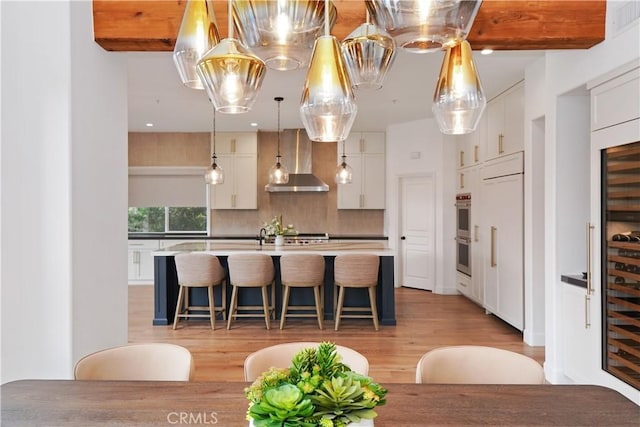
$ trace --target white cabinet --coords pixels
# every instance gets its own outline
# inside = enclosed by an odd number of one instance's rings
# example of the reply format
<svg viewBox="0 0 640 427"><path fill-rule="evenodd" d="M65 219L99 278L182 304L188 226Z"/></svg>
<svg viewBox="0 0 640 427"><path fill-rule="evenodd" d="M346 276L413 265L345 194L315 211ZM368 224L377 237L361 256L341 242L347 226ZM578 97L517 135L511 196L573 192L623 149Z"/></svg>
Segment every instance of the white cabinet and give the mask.
<svg viewBox="0 0 640 427"><path fill-rule="evenodd" d="M519 330L523 330L524 324L523 239L523 154L519 153L508 157L485 163L483 173L482 196L482 232L484 236L482 244L484 275L484 300L485 308Z"/></svg>
<svg viewBox="0 0 640 427"><path fill-rule="evenodd" d="M224 184L209 185L209 201L211 209L257 209L257 133L216 133L216 153L219 165L223 168L225 175Z"/></svg>
<svg viewBox="0 0 640 427"><path fill-rule="evenodd" d="M374 132L352 132L345 141L344 148L347 157L346 162L353 168L353 178L351 184L338 184L337 209L385 209L385 134ZM339 142L337 146L339 162L341 160L343 145Z"/></svg>
<svg viewBox="0 0 640 427"><path fill-rule="evenodd" d="M130 283L144 284L153 283L154 279L154 264L152 252L159 248L159 244L158 240L143 240L128 240L128 279Z"/></svg>
<svg viewBox="0 0 640 427"><path fill-rule="evenodd" d="M487 106L487 127L486 158L490 159L522 151L524 146L524 83L521 82L506 91L490 101Z"/></svg>
<svg viewBox="0 0 640 427"><path fill-rule="evenodd" d="M563 357L562 368L564 373L568 378L577 383L591 383L594 370L598 369L595 356L599 351L599 339L594 332L598 329L592 327L593 320L591 316L593 311L591 306L593 302L592 298L587 297L587 289L561 282L560 305L560 329L561 333L560 346Z"/></svg>
<svg viewBox="0 0 640 427"><path fill-rule="evenodd" d="M457 155L457 168L462 168L480 164L485 158L487 131L487 118L488 114L486 109L476 129L477 130L469 134L459 135L456 137Z"/></svg>

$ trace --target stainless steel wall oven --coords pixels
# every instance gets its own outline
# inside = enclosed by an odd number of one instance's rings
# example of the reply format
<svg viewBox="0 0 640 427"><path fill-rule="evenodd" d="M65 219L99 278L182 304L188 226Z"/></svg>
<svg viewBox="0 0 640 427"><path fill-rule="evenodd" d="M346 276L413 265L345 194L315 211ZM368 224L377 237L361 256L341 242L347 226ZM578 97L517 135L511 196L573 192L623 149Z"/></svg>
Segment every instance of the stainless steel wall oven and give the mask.
<svg viewBox="0 0 640 427"><path fill-rule="evenodd" d="M471 194L465 193L456 195L456 222L457 226L456 235L456 263L458 271L471 276L471 253L470 249L471 241Z"/></svg>

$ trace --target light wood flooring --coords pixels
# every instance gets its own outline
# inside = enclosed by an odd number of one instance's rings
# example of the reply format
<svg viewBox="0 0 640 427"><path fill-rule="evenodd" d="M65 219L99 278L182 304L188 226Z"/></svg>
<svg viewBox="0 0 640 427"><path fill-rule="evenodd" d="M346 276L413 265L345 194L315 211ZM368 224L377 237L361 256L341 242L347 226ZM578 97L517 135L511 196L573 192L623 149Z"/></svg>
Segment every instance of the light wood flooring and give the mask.
<svg viewBox="0 0 640 427"><path fill-rule="evenodd" d="M427 291L405 288L396 288L396 326L381 326L376 333L370 320L358 319L343 319L340 331L333 331L333 321L325 321L325 330L319 330L315 319L288 319L284 330L280 330L278 322L273 322L271 330L266 330L262 319L239 319L232 324L231 330L227 330L223 320L217 320L215 331L211 330L208 321L190 320L181 322L175 331L169 326L152 326L153 312L153 286L129 286L129 342L169 342L184 346L192 352L195 364L195 381L243 381L243 361L248 354L263 347L289 341L331 341L341 345L348 346L364 354L370 362L370 375L381 383L414 382L416 364L422 354L438 346L467 344L493 346L526 354L542 363L544 359L544 347L531 347L524 344L521 333L494 316L485 314L485 310L462 296L456 295L437 295Z"/></svg>

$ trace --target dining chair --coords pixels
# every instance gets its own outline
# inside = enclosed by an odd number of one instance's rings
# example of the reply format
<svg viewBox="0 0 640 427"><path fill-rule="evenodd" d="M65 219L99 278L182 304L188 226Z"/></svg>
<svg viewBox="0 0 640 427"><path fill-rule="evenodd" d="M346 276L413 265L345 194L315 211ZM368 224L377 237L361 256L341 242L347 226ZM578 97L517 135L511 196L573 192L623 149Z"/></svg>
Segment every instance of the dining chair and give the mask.
<svg viewBox="0 0 640 427"><path fill-rule="evenodd" d="M249 354L244 361L244 371L245 381L252 382L264 372L268 370L272 367L281 368L287 368L291 366L291 362L296 353L305 348L315 348L319 346L320 342L290 342L266 347ZM369 365L367 358L357 351L345 346L336 345L337 353L342 357L342 363L348 366L353 371L363 375L368 375Z"/></svg>
<svg viewBox="0 0 640 427"><path fill-rule="evenodd" d="M76 380L104 380L175 381L190 381L193 376L194 366L191 352L184 347L168 343L135 343L101 350L82 357L75 365L74 376Z"/></svg>
<svg viewBox="0 0 640 427"><path fill-rule="evenodd" d="M335 330L338 331L341 319L344 318L369 318L373 320L375 330L379 330L378 316L376 298L376 289L378 281L379 261L379 256L371 254L342 254L335 257L334 266L334 280L335 286L338 292L335 315ZM345 288L367 288L369 297L369 307L344 307ZM343 314L343 312L350 312L355 314Z"/></svg>
<svg viewBox="0 0 640 427"><path fill-rule="evenodd" d="M226 273L216 256L202 253L182 253L175 256L175 261L179 290L173 325L174 331L180 318L210 318L211 328L215 330L216 313L221 313L223 320L226 320ZM208 301L208 306L197 306L189 304L189 288L204 288L207 287ZM215 307L214 290L215 286L221 286L221 303L220 307ZM208 314L202 312L206 310Z"/></svg>
<svg viewBox="0 0 640 427"><path fill-rule="evenodd" d="M238 254L232 254L227 258L232 293L227 324L227 329L230 329L232 320L239 317L263 317L266 325L266 329L270 330L270 318L275 316L275 270L271 256L263 254L236 253ZM239 288L260 288L262 296L262 306L254 305L239 305L238 301L239 297ZM267 288L271 288L270 297ZM262 311L262 314L256 314L256 311Z"/></svg>
<svg viewBox="0 0 640 427"><path fill-rule="evenodd" d="M324 257L319 254L285 254L280 257L280 275L283 288L283 298L280 325L280 329L284 328L287 317L316 317L320 329L323 330L323 288L325 268L325 264ZM312 288L314 295L315 305L289 305L289 301L291 288ZM289 310L294 310L294 313L289 313Z"/></svg>
<svg viewBox="0 0 640 427"><path fill-rule="evenodd" d="M463 345L461 346L450 346L437 348L424 354L418 362L416 370L416 383L467 384L545 384L545 377L543 368L538 362L527 356L514 352L498 348L482 346Z"/></svg>

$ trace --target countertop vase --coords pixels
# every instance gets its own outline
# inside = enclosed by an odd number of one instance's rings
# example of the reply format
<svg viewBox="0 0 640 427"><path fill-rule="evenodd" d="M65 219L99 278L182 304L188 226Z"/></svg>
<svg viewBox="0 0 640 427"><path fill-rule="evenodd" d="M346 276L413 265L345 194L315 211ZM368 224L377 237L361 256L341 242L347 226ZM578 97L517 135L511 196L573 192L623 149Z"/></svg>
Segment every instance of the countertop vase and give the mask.
<svg viewBox="0 0 640 427"><path fill-rule="evenodd" d="M276 235L275 238L275 246L283 246L284 244L284 236L282 235Z"/></svg>

